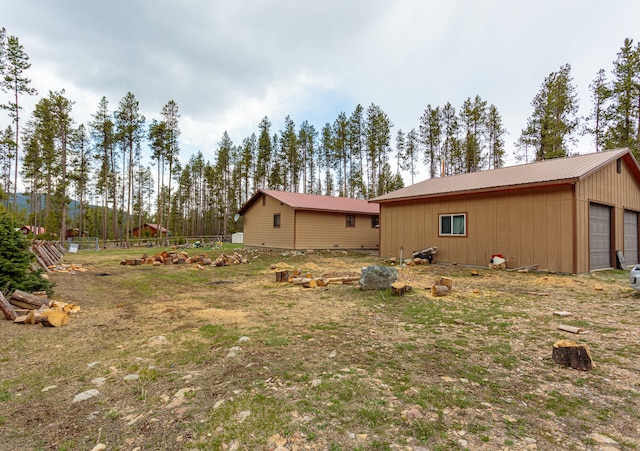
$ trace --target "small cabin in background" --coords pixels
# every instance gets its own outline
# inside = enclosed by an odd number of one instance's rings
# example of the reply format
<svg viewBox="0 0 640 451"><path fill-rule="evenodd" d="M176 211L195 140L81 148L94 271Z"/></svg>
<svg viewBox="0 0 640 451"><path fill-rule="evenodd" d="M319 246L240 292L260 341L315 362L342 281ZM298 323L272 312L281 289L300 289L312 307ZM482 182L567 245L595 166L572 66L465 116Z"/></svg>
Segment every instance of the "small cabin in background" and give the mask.
<svg viewBox="0 0 640 451"><path fill-rule="evenodd" d="M161 227L157 224L145 223L141 227L137 227L132 230L133 237L140 238L154 238L163 236L165 237L170 235L170 233L165 227Z"/></svg>

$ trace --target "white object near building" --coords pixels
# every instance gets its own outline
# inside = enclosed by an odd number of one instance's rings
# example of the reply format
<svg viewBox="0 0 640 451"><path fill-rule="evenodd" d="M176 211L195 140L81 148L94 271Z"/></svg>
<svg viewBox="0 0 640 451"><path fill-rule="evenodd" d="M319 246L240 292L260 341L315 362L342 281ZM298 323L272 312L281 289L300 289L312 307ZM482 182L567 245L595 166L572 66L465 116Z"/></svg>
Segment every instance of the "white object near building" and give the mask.
<svg viewBox="0 0 640 451"><path fill-rule="evenodd" d="M237 232L237 233L232 234L232 243L235 244L243 244L243 235L245 235L241 232Z"/></svg>

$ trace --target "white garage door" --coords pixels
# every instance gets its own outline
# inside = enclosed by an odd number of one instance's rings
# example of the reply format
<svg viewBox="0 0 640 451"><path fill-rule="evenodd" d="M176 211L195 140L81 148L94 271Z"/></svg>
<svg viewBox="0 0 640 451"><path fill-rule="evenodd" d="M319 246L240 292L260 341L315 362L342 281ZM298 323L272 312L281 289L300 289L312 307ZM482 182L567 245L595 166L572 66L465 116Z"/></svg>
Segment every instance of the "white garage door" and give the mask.
<svg viewBox="0 0 640 451"><path fill-rule="evenodd" d="M610 207L603 205L592 203L590 205L590 270L612 268L611 247L611 222Z"/></svg>
<svg viewBox="0 0 640 451"><path fill-rule="evenodd" d="M631 265L639 263L638 258L638 214L637 212L625 210L624 215L624 259L626 265Z"/></svg>

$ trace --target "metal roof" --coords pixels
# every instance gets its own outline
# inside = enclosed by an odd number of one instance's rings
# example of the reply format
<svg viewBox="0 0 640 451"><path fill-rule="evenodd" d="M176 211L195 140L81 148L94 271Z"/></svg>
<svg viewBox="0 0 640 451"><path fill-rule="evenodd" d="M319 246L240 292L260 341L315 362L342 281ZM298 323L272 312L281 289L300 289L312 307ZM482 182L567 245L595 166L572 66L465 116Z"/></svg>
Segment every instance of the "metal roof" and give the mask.
<svg viewBox="0 0 640 451"><path fill-rule="evenodd" d="M582 179L617 159L622 158L640 183L640 166L627 148L554 159L490 170L426 180L384 195L374 198L370 202L383 202L416 198L435 197L468 193L515 189L537 186L566 183L573 183Z"/></svg>
<svg viewBox="0 0 640 451"><path fill-rule="evenodd" d="M270 196L279 201L295 209L302 210L308 210L375 215L379 214L380 206L377 204L371 204L367 200L339 197L326 196L306 194L272 190L260 190L240 209L239 214L243 215L250 206L263 194Z"/></svg>

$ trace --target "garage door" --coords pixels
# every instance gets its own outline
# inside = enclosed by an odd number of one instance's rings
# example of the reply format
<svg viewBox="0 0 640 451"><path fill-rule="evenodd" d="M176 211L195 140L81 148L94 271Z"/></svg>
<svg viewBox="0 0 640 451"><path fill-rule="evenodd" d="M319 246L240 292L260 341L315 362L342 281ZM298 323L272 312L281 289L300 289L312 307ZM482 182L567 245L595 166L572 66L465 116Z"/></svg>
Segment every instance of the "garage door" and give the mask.
<svg viewBox="0 0 640 451"><path fill-rule="evenodd" d="M590 203L590 270L612 268L611 249L611 222L610 207L598 204Z"/></svg>
<svg viewBox="0 0 640 451"><path fill-rule="evenodd" d="M638 258L638 213L633 211L626 210L624 213L624 257L626 266L639 263Z"/></svg>

